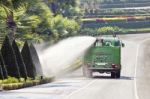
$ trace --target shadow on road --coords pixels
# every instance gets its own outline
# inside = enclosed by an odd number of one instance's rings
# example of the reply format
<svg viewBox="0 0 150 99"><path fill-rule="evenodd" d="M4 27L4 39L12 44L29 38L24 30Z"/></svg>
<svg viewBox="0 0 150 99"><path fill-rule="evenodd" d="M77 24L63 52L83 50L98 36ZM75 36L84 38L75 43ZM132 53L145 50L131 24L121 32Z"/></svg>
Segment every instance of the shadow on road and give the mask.
<svg viewBox="0 0 150 99"><path fill-rule="evenodd" d="M115 79L117 78L112 78L109 76L95 76L92 78L101 79ZM133 80L133 77L122 76L119 78L116 79L118 80Z"/></svg>

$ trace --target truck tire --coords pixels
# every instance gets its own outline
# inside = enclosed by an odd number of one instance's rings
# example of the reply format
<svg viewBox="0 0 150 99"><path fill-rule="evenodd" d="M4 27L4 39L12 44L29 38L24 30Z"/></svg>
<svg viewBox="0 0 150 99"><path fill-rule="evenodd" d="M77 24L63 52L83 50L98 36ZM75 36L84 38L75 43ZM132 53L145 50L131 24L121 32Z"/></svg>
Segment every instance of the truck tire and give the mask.
<svg viewBox="0 0 150 99"><path fill-rule="evenodd" d="M115 72L111 72L111 78L115 78L116 74L115 76Z"/></svg>
<svg viewBox="0 0 150 99"><path fill-rule="evenodd" d="M120 78L120 73L122 72L119 71L117 72L116 73L116 78Z"/></svg>
<svg viewBox="0 0 150 99"><path fill-rule="evenodd" d="M83 76L90 78L92 78L92 70L88 68L90 67L86 66L83 66L82 70L83 72Z"/></svg>

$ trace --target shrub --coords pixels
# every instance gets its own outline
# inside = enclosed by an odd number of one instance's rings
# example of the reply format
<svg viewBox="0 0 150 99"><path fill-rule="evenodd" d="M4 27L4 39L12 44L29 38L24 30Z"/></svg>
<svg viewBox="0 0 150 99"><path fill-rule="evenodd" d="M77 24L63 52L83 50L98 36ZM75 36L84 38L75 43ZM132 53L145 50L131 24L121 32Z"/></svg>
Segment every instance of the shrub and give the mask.
<svg viewBox="0 0 150 99"><path fill-rule="evenodd" d="M43 76L43 73L41 64L37 53L35 48L33 44L31 42L30 48L31 56L34 66L35 66L37 75L39 75Z"/></svg>
<svg viewBox="0 0 150 99"><path fill-rule="evenodd" d="M9 38L8 39L7 35L3 43L1 51L2 53L3 59L4 57L4 62L6 66L8 74L8 75L13 77L20 78L20 72L18 67L18 63L17 62L15 53L11 45Z"/></svg>
<svg viewBox="0 0 150 99"><path fill-rule="evenodd" d="M4 62L1 52L0 53L0 79L6 79L8 75L7 72Z"/></svg>
<svg viewBox="0 0 150 99"><path fill-rule="evenodd" d="M9 75L8 79L3 80L2 83L5 84L15 83L19 83L19 80L17 78L13 77L10 77Z"/></svg>
<svg viewBox="0 0 150 99"><path fill-rule="evenodd" d="M97 28L85 28L81 29L80 34L83 35L97 36L102 35L113 35L114 33L117 34L127 33L127 30L122 28L116 27L106 26L108 27L103 27L99 28L95 29Z"/></svg>
<svg viewBox="0 0 150 99"><path fill-rule="evenodd" d="M26 41L21 52L23 58L26 68L28 76L29 77L33 78L34 79L36 75L36 69L31 56L30 47L27 41Z"/></svg>
<svg viewBox="0 0 150 99"><path fill-rule="evenodd" d="M24 78L27 78L27 72L26 67L21 54L19 49L15 41L15 39L12 44L12 46L14 50L16 57L16 58L18 65L20 73L20 76Z"/></svg>
<svg viewBox="0 0 150 99"><path fill-rule="evenodd" d="M111 27L107 26L109 27L102 27L98 29L98 32L102 34L110 34L110 35L114 33L118 34L119 33L125 33L125 30L122 29L118 27Z"/></svg>

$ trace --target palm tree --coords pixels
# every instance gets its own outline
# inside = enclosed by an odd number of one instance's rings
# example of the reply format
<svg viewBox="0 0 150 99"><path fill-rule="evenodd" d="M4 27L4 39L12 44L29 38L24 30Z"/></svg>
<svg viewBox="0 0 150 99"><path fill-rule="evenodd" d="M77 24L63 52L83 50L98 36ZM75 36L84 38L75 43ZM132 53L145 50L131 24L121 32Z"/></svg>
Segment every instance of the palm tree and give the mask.
<svg viewBox="0 0 150 99"><path fill-rule="evenodd" d="M60 14L64 15L62 14L69 12L68 10L71 8L76 7L78 4L79 0L44 0L48 5L49 3L49 6L51 9L54 15L54 16Z"/></svg>
<svg viewBox="0 0 150 99"><path fill-rule="evenodd" d="M19 9L23 7L27 9L28 5L35 2L35 1L39 1L37 0L0 0L0 8L1 6L4 10L6 14L6 25L8 29L9 30L8 35L11 41L15 38L15 34L17 27L16 23L14 19L14 12Z"/></svg>

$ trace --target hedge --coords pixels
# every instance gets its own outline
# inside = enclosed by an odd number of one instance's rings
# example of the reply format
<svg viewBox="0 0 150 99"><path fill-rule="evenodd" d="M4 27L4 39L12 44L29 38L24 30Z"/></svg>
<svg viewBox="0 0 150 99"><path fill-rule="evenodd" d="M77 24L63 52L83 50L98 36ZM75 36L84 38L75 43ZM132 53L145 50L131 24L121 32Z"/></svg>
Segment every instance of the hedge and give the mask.
<svg viewBox="0 0 150 99"><path fill-rule="evenodd" d="M119 16L131 16L135 15L133 16L138 15L150 15L150 9L149 8L147 9L97 9L89 12L93 12L91 13L87 12L89 11L85 11L84 17L91 17L98 16L103 17L107 16L105 17Z"/></svg>
<svg viewBox="0 0 150 99"><path fill-rule="evenodd" d="M23 88L34 86L42 84L44 84L52 82L54 79L55 78L51 77L49 78L45 78L37 80L28 81L24 82L20 82L12 83L1 84L3 90L13 90Z"/></svg>
<svg viewBox="0 0 150 99"><path fill-rule="evenodd" d="M19 49L17 45L15 39L12 44L12 46L14 50L16 57L16 58L18 65L20 73L20 76L26 79L27 79L27 72L25 64Z"/></svg>
<svg viewBox="0 0 150 99"><path fill-rule="evenodd" d="M35 79L35 77L37 74L36 73L36 69L34 63L33 63L31 54L30 50L30 46L27 41L26 41L21 52L24 62L26 66L28 77L32 77L31 78Z"/></svg>
<svg viewBox="0 0 150 99"><path fill-rule="evenodd" d="M137 21L133 21L129 22L115 22L107 23L93 22L83 22L83 26L81 27L86 28L96 28L109 26L113 27L116 26L120 28L130 28L128 29L136 28L134 29L139 28L149 28L150 26L150 21L141 21L135 22Z"/></svg>
<svg viewBox="0 0 150 99"><path fill-rule="evenodd" d="M3 57L1 53L1 50L0 52L0 65L1 71L1 75L0 79L6 79L8 76L7 70L5 65Z"/></svg>
<svg viewBox="0 0 150 99"><path fill-rule="evenodd" d="M1 51L4 61L4 63L5 63L8 74L8 75L13 77L20 78L20 73L17 61L15 53L10 41L9 37L7 35L4 41L2 46Z"/></svg>

